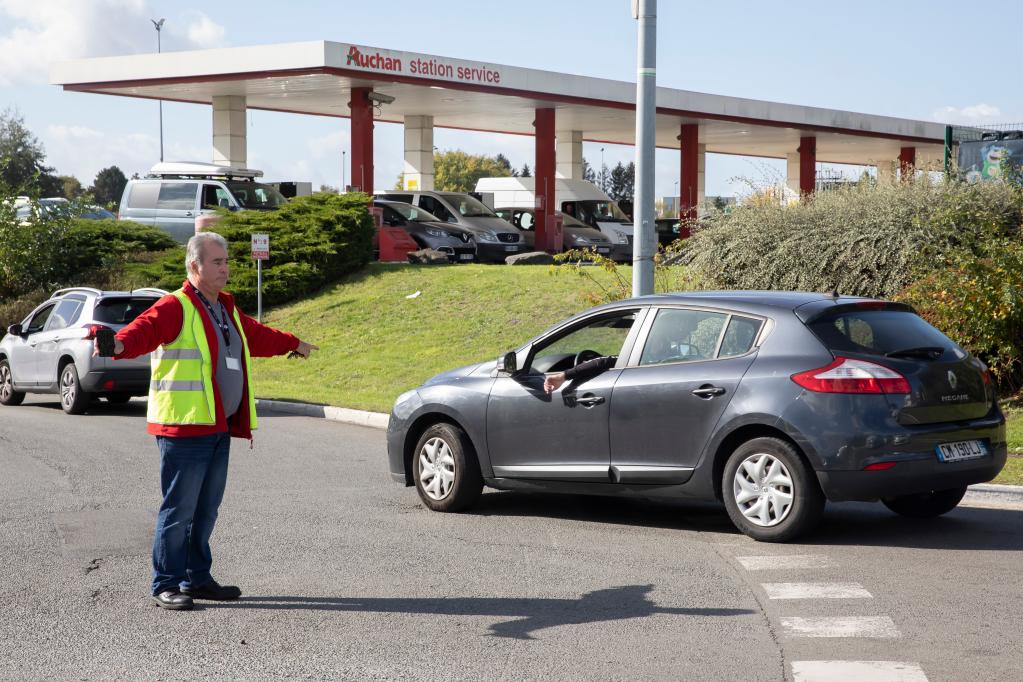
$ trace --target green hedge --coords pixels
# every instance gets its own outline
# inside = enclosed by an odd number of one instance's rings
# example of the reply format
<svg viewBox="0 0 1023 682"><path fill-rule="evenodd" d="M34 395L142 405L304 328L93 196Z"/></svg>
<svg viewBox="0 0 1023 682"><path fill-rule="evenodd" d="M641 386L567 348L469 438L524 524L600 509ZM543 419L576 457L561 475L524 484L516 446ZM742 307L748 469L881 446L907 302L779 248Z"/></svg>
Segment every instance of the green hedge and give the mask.
<svg viewBox="0 0 1023 682"><path fill-rule="evenodd" d="M898 298L913 306L925 319L944 331L968 351L985 360L997 378L1000 389L1008 396L1023 387L1023 242L1016 236L1001 239L993 238L976 247L979 253L960 248L948 255L942 265L909 286Z"/></svg>
<svg viewBox="0 0 1023 682"><path fill-rule="evenodd" d="M892 298L914 280L922 270L932 269L951 249L964 248L974 254L986 240L1019 233L1023 210L1023 191L1017 186L1004 183L917 182L878 186L868 183L819 193L811 200L785 207L771 202L748 201L728 214L719 214L686 241L682 260L701 288L805 290Z"/></svg>
<svg viewBox="0 0 1023 682"><path fill-rule="evenodd" d="M263 305L276 305L306 296L364 266L372 257L373 222L367 210L369 196L359 193L343 194L317 193L310 196L296 198L273 212L254 211L222 212L222 219L211 228L229 241L231 261L231 274L228 288L244 309L254 310L256 303L256 266L251 257L251 233L270 234L270 259L263 263Z"/></svg>

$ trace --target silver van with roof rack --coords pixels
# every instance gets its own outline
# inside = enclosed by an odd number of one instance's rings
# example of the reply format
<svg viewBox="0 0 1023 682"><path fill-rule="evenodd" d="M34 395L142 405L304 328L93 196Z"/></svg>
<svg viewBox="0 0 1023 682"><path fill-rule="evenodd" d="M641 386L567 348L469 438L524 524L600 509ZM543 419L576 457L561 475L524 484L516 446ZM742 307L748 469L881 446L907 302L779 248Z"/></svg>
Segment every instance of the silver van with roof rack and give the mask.
<svg viewBox="0 0 1023 682"><path fill-rule="evenodd" d="M110 358L92 356L97 331L104 328L119 331L168 292L161 289L143 288L127 291L107 291L86 287L74 287L57 290L21 322L10 326L0 342L0 406L17 406L24 400L26 393L59 394L62 409L70 415L85 412L92 398L104 397L108 403L121 404L133 397L147 395L150 381L149 354L115 362Z"/></svg>
<svg viewBox="0 0 1023 682"><path fill-rule="evenodd" d="M117 216L121 220L129 220L156 227L166 232L177 241L184 243L195 233L195 221L198 216L215 212L219 207L231 210L273 210L286 203L287 199L273 186L256 181L264 174L260 170L195 162L165 162L154 165L146 178L130 180L124 189Z"/></svg>

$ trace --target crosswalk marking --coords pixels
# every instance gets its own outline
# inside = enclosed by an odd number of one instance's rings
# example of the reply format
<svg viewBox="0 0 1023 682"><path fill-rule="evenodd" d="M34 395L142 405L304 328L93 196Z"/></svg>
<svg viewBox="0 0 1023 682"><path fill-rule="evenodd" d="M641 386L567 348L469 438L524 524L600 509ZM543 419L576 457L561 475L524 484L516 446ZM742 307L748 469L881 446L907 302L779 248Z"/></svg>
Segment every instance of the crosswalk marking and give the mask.
<svg viewBox="0 0 1023 682"><path fill-rule="evenodd" d="M927 682L927 678L920 666L914 663L887 661L796 661L792 663L793 678L795 682L847 682L851 681L862 682Z"/></svg>
<svg viewBox="0 0 1023 682"><path fill-rule="evenodd" d="M884 616L857 616L853 617L782 617L780 621L785 634L795 637L835 638L844 637L885 638L898 638L900 634L891 618Z"/></svg>
<svg viewBox="0 0 1023 682"><path fill-rule="evenodd" d="M808 569L829 568L834 565L826 555L769 555L767 556L744 556L736 557L737 561L747 570Z"/></svg>
<svg viewBox="0 0 1023 682"><path fill-rule="evenodd" d="M858 583L834 583L811 582L807 583L763 583L762 586L770 600L802 599L869 599L873 596Z"/></svg>

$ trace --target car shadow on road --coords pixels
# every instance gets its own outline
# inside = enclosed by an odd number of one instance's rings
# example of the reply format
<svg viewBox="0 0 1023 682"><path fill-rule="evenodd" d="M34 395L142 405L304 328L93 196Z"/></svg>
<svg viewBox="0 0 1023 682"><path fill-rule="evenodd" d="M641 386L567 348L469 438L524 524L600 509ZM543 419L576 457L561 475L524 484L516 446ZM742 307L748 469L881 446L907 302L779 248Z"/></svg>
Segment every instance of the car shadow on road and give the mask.
<svg viewBox="0 0 1023 682"><path fill-rule="evenodd" d="M502 491L488 491L464 514L492 517L533 517L579 521L594 523L679 530L704 531L737 534L738 530L732 525L722 505L718 503L689 500L682 501L652 500L643 498Z"/></svg>
<svg viewBox="0 0 1023 682"><path fill-rule="evenodd" d="M576 599L482 597L428 598L301 597L295 596L248 596L238 601L204 605L205 608L227 608L331 611L459 616L476 616L510 618L490 625L487 635L524 640L535 639L533 633L547 628L640 618L661 614L680 616L715 617L750 615L757 612L747 609L723 608L667 608L658 606L647 597L654 585L630 585L592 591Z"/></svg>
<svg viewBox="0 0 1023 682"><path fill-rule="evenodd" d="M988 551L1023 550L1023 510L961 506L944 516L932 519L911 519L897 515L879 503L829 503L826 508L823 520L817 528L788 545L853 545ZM627 498L516 492L487 492L467 514L492 517L536 517L618 525L739 535L721 504L696 501L667 501Z"/></svg>
<svg viewBox="0 0 1023 682"><path fill-rule="evenodd" d="M85 415L131 416L145 418L147 410L147 402L136 400L120 404L110 403L103 399L92 399L87 407ZM44 409L58 412L62 410L59 396L41 395L32 395L22 406L26 407Z"/></svg>
<svg viewBox="0 0 1023 682"><path fill-rule="evenodd" d="M912 519L896 515L880 504L841 503L828 505L824 520L814 531L796 542L803 545L866 546L983 551L1023 551L1023 510L1014 509L961 506L941 517L929 519Z"/></svg>

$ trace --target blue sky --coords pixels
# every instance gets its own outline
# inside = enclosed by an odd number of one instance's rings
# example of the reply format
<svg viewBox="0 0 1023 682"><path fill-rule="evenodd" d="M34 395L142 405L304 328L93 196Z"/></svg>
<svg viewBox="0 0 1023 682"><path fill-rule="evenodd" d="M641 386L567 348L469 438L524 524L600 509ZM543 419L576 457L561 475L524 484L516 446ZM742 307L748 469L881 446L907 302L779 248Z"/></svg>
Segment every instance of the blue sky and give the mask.
<svg viewBox="0 0 1023 682"><path fill-rule="evenodd" d="M157 103L144 100L65 92L47 84L47 64L54 60L155 51L155 32L149 18L166 17L163 50L252 45L308 40L330 40L621 80L633 81L636 65L636 24L631 18L629 0L424 2L221 1L216 3L152 0L0 0L0 107L16 106L45 146L49 164L90 184L98 169L115 163L128 173L143 172L159 159ZM861 0L855 3L786 2L661 0L658 4L658 84L674 88L942 122L1007 123L1023 121L1023 89L1018 87L1018 28L1023 22L1023 2L1004 0L969 6L947 0ZM257 111L249 119L249 165L265 170L268 178L340 184L340 150L348 146L348 121ZM164 104L165 155L169 159L210 160L210 109L201 105ZM436 147L491 154L502 152L517 166L534 163L531 138L436 130ZM737 177L757 179L784 172L784 162L707 155L707 194L731 195L742 189ZM379 125L376 134L377 185L387 187L402 168L402 131L398 125ZM672 195L678 175L679 152L658 150L656 195ZM632 147L604 145L607 165L635 159ZM601 144L585 143L584 154L593 165L599 164Z"/></svg>

